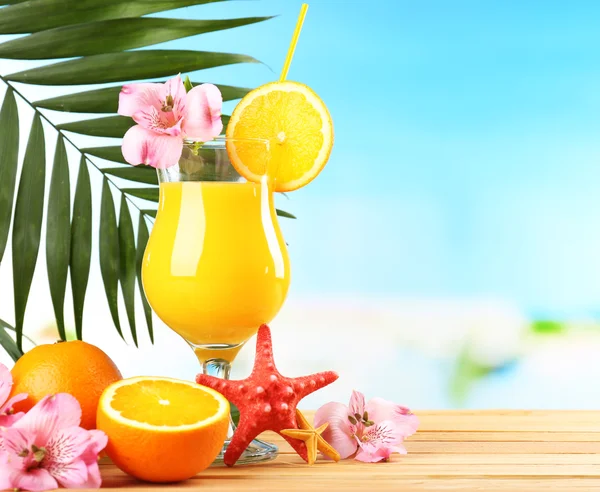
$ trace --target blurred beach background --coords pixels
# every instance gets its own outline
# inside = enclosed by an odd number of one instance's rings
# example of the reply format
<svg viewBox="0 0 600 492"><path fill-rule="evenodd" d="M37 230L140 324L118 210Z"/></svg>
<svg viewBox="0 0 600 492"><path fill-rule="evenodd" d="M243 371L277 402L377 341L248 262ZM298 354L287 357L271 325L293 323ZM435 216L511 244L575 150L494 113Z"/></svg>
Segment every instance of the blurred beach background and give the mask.
<svg viewBox="0 0 600 492"><path fill-rule="evenodd" d="M599 2L505 1L312 0L289 77L312 87L328 105L335 123L336 142L329 165L311 185L279 200L298 220L280 220L291 254L293 282L286 305L273 323L276 361L286 376L333 369L342 375L337 383L303 401L304 409L333 400L346 401L353 388L419 409L460 408L598 408L600 395L592 381L600 375L600 64ZM161 16L208 18L278 15L267 22L167 43L172 47L250 54L265 63L223 67L197 73L193 79L252 87L275 79L283 63L301 0L228 1L170 12ZM182 340L156 319L156 343L152 346L144 332L139 349L120 340L111 322L94 250L84 322L84 339L103 348L127 375L158 374L190 379L199 371L194 355ZM26 333L38 343L56 339L45 268L38 267L26 316ZM13 323L11 264L5 260L0 267L0 317ZM250 341L234 364L233 377L244 377L251 369L254 347ZM40 62L2 61L0 74L11 73ZM41 99L69 89L25 87ZM92 174L95 207L99 206L101 179ZM22 135L26 138L30 121L24 120ZM54 121L70 118L56 112ZM43 262L44 243L38 261Z"/></svg>

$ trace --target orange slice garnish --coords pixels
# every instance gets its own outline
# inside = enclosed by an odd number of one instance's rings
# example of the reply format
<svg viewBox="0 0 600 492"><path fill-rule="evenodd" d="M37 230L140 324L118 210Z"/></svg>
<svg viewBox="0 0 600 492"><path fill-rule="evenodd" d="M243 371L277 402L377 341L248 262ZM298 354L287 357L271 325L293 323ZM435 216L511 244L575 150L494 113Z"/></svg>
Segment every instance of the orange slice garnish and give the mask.
<svg viewBox="0 0 600 492"><path fill-rule="evenodd" d="M334 140L333 127L331 117L324 103L308 86L296 82L286 81L266 84L248 93L236 107L230 119L227 129L227 148L232 164L241 175L250 181L259 182L263 176L268 175L273 179L275 191L292 191L304 186L314 179L321 171L329 159ZM262 139L268 141L269 145L257 145L251 139Z"/></svg>

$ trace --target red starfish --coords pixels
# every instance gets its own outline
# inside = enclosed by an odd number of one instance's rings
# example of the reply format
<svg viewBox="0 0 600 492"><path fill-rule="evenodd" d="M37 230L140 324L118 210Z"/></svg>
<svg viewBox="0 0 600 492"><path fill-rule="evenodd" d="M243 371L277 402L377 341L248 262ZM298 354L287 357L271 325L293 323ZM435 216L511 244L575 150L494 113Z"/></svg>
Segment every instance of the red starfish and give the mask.
<svg viewBox="0 0 600 492"><path fill-rule="evenodd" d="M296 406L301 399L319 389L337 380L338 376L335 372L329 371L296 378L288 378L281 375L275 366L273 356L271 334L268 325L262 325L258 332L255 364L251 376L243 380L225 380L202 374L198 375L196 379L197 383L217 390L237 406L240 411L240 421L224 457L225 464L232 467L255 437L267 430L277 432L287 441L304 460L308 461L307 450L304 442L284 436L279 431L298 428L296 417Z"/></svg>

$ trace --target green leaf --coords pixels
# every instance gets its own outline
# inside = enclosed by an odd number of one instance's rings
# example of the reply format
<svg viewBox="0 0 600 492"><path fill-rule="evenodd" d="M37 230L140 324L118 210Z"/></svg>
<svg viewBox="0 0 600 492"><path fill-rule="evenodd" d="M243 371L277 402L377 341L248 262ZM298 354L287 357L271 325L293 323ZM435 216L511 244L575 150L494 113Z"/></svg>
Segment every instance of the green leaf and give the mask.
<svg viewBox="0 0 600 492"><path fill-rule="evenodd" d="M8 88L6 92L2 106L0 109L0 263L2 260L8 239L13 207L14 194L18 165L19 133L19 123L18 110L15 99L13 88Z"/></svg>
<svg viewBox="0 0 600 492"><path fill-rule="evenodd" d="M149 236L148 228L143 213L139 213L138 232L136 254L136 273L139 291L142 302L149 335L152 343L154 343L153 323L152 316L152 310L146 297L143 286L142 277L142 265L145 251Z"/></svg>
<svg viewBox="0 0 600 492"><path fill-rule="evenodd" d="M111 161L120 163L127 164L122 154L121 146L107 146L105 147L101 147L87 148L81 149L82 153L103 159Z"/></svg>
<svg viewBox="0 0 600 492"><path fill-rule="evenodd" d="M190 20L166 18L146 18L126 18L92 22L56 28L17 38L0 44L0 58L13 59L51 59L87 56L117 52L138 48L205 33L238 27L267 20L272 17L257 17L217 20Z"/></svg>
<svg viewBox="0 0 600 492"><path fill-rule="evenodd" d="M6 332L7 328L9 330L17 331L13 327L1 319L0 320L0 344L7 353L12 359L15 363L23 354L23 353L11 336Z"/></svg>
<svg viewBox="0 0 600 492"><path fill-rule="evenodd" d="M122 188L122 192L135 197L147 200L157 202L159 201L159 188Z"/></svg>
<svg viewBox="0 0 600 492"><path fill-rule="evenodd" d="M563 334L567 331L568 327L566 323L558 321L548 320L536 320L531 323L530 327L530 331L535 334L542 335L558 335Z"/></svg>
<svg viewBox="0 0 600 492"><path fill-rule="evenodd" d="M141 210L141 212L142 214L155 218L157 213L157 210L151 209L145 209Z"/></svg>
<svg viewBox="0 0 600 492"><path fill-rule="evenodd" d="M106 168L102 169L103 173L115 176L124 179L137 182L154 185L158 185L158 177L155 169L149 166L139 165L140 166L135 166L112 168Z"/></svg>
<svg viewBox="0 0 600 492"><path fill-rule="evenodd" d="M33 103L35 107L68 112L93 113L102 113L111 114L117 112L119 96L122 86L120 85L111 87L64 95L48 99L38 101ZM252 89L226 85L216 84L220 90L224 101L236 100L245 96ZM194 86L200 85L204 82L192 82ZM117 159L116 162L124 162Z"/></svg>
<svg viewBox="0 0 600 492"><path fill-rule="evenodd" d="M186 75L184 82L184 86L186 90L186 92L190 92L193 88L194 87L189 77L189 76Z"/></svg>
<svg viewBox="0 0 600 492"><path fill-rule="evenodd" d="M68 160L63 137L59 134L57 142L49 193L47 219L46 238L46 259L50 291L58 330L61 340L66 340L66 335L64 323L64 302L70 257L70 186Z"/></svg>
<svg viewBox="0 0 600 492"><path fill-rule="evenodd" d="M120 266L119 239L115 208L112 194L109 185L108 180L104 177L102 188L99 239L99 250L100 268L111 316L114 324L120 336L124 339L120 323L118 309L118 283Z"/></svg>
<svg viewBox="0 0 600 492"><path fill-rule="evenodd" d="M91 136L106 137L122 138L129 129L136 124L132 118L120 116L107 117L83 120L57 125L58 129Z"/></svg>
<svg viewBox="0 0 600 492"><path fill-rule="evenodd" d="M492 367L484 366L472 359L469 355L469 350L466 345L456 359L454 368L450 378L449 387L450 396L456 404L462 405L468 396L470 390L475 383L489 374L493 371Z"/></svg>
<svg viewBox="0 0 600 492"><path fill-rule="evenodd" d="M135 294L136 272L136 250L132 220L125 196L121 195L120 213L118 230L119 236L120 268L120 273L119 277L132 337L137 348L138 345L135 314Z"/></svg>
<svg viewBox="0 0 600 492"><path fill-rule="evenodd" d="M5 76L6 80L31 84L46 85L66 85L95 84L162 77L176 74L238 63L259 63L255 58L244 55L226 53L178 50L143 50L126 52L103 54L85 57L26 70Z"/></svg>
<svg viewBox="0 0 600 492"><path fill-rule="evenodd" d="M77 339L81 340L83 328L83 314L85 297L88 283L91 257L92 223L92 197L89 173L85 157L81 157L73 207L73 214L71 230L71 244L70 273L73 297L74 315Z"/></svg>
<svg viewBox="0 0 600 492"><path fill-rule="evenodd" d="M285 218L296 219L297 217L290 213L279 209L276 209L276 212L277 216L283 217Z"/></svg>
<svg viewBox="0 0 600 492"><path fill-rule="evenodd" d="M66 5L65 0L31 0L15 6L4 8L0 14L0 34L17 34L41 31L57 27L107 19L137 17L148 14L191 6L218 2L223 0L105 0L101 2L97 0L80 0ZM23 0L4 0L3 4L10 3L21 3Z"/></svg>
<svg viewBox="0 0 600 492"><path fill-rule="evenodd" d="M43 215L45 176L45 148L44 133L39 113L34 116L24 158L16 201L12 239L12 252L15 316L15 325L17 336L17 346L22 349L23 324L26 307L38 256Z"/></svg>
<svg viewBox="0 0 600 492"><path fill-rule="evenodd" d="M230 402L230 411L231 419L235 427L239 424L240 416L240 412L237 406Z"/></svg>

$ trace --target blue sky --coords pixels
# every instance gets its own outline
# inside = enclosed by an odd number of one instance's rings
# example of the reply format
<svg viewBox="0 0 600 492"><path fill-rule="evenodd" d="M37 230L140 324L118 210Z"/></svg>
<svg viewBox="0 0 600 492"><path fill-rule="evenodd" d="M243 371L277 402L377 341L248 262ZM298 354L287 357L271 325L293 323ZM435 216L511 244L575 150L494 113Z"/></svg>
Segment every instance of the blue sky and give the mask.
<svg viewBox="0 0 600 492"><path fill-rule="evenodd" d="M574 316L600 313L600 139L600 33L597 28L600 3L593 1L501 1L315 0L311 4L289 77L310 85L328 105L335 123L336 141L331 160L319 178L281 205L298 215L298 221L282 221L292 258L293 278L291 296L330 296L497 297L514 301L532 316ZM264 63L223 67L194 74L193 79L255 87L278 77L302 1L292 0L242 0L199 6L167 14L176 17L209 18L278 15L268 22L167 43L167 47L234 52L252 55Z"/></svg>
<svg viewBox="0 0 600 492"><path fill-rule="evenodd" d="M335 122L336 144L330 163L316 182L293 194L286 206L301 217L297 222L283 224L291 246L295 295L350 293L367 296L383 294L446 297L500 297L513 300L533 315L571 316L595 312L600 304L600 165L600 65L599 2L527 1L486 2L470 1L357 1L323 0L312 2L289 78L309 84L326 101ZM281 67L301 2L272 0L218 3L189 10L196 17L229 17L279 14L275 20L233 31L211 34L172 43L176 46L249 53L277 72ZM226 67L204 73L209 80L255 86L277 77L266 65Z"/></svg>

